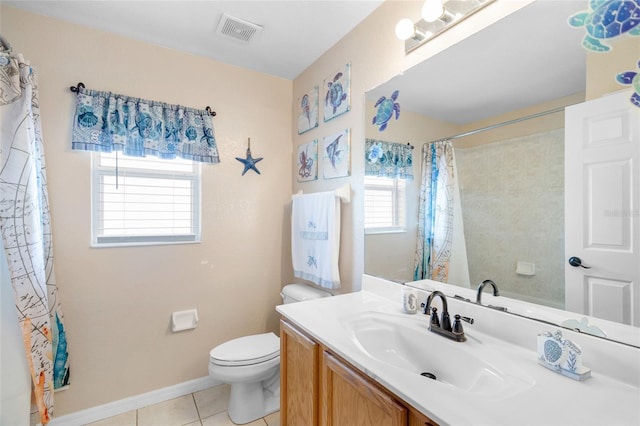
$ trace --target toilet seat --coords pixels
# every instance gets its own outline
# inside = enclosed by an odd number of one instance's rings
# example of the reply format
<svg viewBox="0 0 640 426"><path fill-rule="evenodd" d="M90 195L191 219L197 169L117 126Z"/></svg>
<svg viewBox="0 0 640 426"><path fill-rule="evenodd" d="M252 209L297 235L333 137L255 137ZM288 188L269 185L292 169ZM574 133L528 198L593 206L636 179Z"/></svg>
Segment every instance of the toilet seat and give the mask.
<svg viewBox="0 0 640 426"><path fill-rule="evenodd" d="M280 356L280 343L279 339L273 332L261 334L241 337L226 342L214 348L210 352L210 361L215 364L222 366L242 366L262 363L273 359Z"/></svg>

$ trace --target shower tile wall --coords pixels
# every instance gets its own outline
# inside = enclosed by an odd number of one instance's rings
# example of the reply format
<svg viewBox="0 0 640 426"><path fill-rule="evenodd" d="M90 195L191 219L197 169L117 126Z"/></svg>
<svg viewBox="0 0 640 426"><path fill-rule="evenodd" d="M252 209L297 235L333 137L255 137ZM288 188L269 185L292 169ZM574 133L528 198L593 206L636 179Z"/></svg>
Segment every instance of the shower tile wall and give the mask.
<svg viewBox="0 0 640 426"><path fill-rule="evenodd" d="M521 299L556 307L564 307L564 129L496 142L466 149L459 149L455 151L459 177L466 246L472 287L488 277L496 282L504 296L519 294ZM535 276L525 276L516 274L517 261L534 262L536 269Z"/></svg>

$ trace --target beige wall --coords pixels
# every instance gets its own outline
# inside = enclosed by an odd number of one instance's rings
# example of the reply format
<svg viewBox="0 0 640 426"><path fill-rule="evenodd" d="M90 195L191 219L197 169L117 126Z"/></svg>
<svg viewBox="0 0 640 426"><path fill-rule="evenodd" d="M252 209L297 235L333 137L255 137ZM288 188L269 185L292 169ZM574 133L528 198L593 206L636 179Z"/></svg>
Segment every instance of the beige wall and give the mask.
<svg viewBox="0 0 640 426"><path fill-rule="evenodd" d="M290 278L289 217L292 171L289 163L292 154L291 127L292 82L255 72L2 6L2 35L35 66L39 76L41 108L54 237L57 279L68 331L71 366L71 388L56 394L56 415L61 415L208 375L208 351L220 342L243 335L278 329L275 305L280 303L279 290ZM68 87L82 81L89 88L200 108L210 105L219 114L213 119L222 163L202 166L202 244L122 248L90 248L90 153L70 150L70 135L75 97ZM169 329L170 312L197 307L200 319L197 329L174 334ZM251 171L241 177L243 166L233 158L245 156L247 137L251 137L251 148L255 157L265 157L258 165L261 176Z"/></svg>

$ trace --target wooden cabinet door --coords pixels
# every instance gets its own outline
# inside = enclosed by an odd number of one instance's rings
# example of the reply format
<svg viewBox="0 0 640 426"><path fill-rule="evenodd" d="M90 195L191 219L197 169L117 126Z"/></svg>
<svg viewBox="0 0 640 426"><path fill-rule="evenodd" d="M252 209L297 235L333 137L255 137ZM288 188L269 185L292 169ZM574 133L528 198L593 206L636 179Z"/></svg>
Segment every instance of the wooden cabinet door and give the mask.
<svg viewBox="0 0 640 426"><path fill-rule="evenodd" d="M407 426L407 409L396 400L349 366L327 352L323 350L322 357L322 384L320 393L322 398L321 425L326 426Z"/></svg>
<svg viewBox="0 0 640 426"><path fill-rule="evenodd" d="M319 356L319 345L286 322L281 319L280 323L281 359L281 409L280 414L282 426L318 426Z"/></svg>
<svg viewBox="0 0 640 426"><path fill-rule="evenodd" d="M408 426L436 426L438 425L429 418L421 413L412 408L411 407L409 417L409 421Z"/></svg>

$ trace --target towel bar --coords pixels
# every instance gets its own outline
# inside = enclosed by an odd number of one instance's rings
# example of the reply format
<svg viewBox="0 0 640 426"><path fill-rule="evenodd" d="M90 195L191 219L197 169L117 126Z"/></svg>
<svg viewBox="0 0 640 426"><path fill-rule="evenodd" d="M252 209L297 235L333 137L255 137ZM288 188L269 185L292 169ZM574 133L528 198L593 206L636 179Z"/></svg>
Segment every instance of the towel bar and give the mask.
<svg viewBox="0 0 640 426"><path fill-rule="evenodd" d="M334 190L335 195L340 198L341 202L346 203L350 203L350 196L351 192L350 188L350 184L346 184L341 187ZM292 198L297 195L302 195L304 191L300 190L296 194L292 195Z"/></svg>

